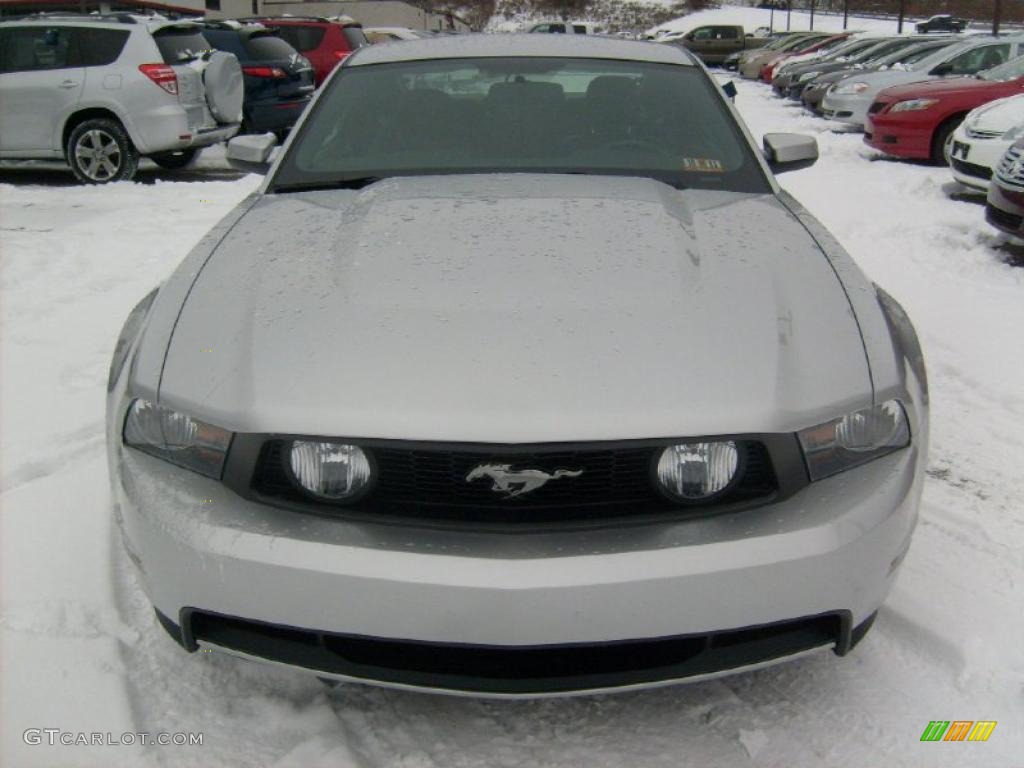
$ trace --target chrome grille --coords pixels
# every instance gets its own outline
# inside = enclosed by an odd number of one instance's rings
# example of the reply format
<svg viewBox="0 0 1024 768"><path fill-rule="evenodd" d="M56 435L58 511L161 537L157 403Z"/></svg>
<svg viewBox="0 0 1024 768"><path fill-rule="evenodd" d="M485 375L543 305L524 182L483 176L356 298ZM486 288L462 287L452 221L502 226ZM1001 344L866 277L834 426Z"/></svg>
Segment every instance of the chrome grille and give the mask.
<svg viewBox="0 0 1024 768"><path fill-rule="evenodd" d="M966 127L966 134L969 138L976 139L993 139L998 138L1003 135L1006 131L996 130L986 130L973 127Z"/></svg>
<svg viewBox="0 0 1024 768"><path fill-rule="evenodd" d="M995 175L999 181L1009 186L1024 187L1024 151L1024 146L1013 145L1008 149L996 167Z"/></svg>

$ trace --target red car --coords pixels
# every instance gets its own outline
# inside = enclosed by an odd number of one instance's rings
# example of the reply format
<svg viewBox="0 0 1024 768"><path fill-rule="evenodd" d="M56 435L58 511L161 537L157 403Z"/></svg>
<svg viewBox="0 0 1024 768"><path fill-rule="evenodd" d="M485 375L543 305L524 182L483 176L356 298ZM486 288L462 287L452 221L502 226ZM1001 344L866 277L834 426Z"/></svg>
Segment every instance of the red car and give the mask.
<svg viewBox="0 0 1024 768"><path fill-rule="evenodd" d="M1024 92L1024 57L1020 57L971 77L931 80L885 89L879 92L869 110L865 127L865 142L889 155L926 160L946 165L952 135L969 111L988 102Z"/></svg>
<svg viewBox="0 0 1024 768"><path fill-rule="evenodd" d="M826 51L848 39L851 33L844 33L815 40L804 47L777 55L763 65L760 72L760 79L767 83L771 83L776 69L789 59L800 55L822 51Z"/></svg>
<svg viewBox="0 0 1024 768"><path fill-rule="evenodd" d="M317 88L335 67L357 49L368 42L359 23L352 21L336 21L315 17L288 16L284 17L254 17L245 21L255 21L279 31L280 36L308 59L314 68L315 84Z"/></svg>

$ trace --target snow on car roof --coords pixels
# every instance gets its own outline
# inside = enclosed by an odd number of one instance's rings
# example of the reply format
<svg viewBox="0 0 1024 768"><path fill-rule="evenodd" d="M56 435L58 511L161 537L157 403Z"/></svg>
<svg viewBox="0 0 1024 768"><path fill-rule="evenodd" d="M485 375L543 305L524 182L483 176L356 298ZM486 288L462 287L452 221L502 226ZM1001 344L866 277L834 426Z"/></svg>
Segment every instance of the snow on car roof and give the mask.
<svg viewBox="0 0 1024 768"><path fill-rule="evenodd" d="M446 36L418 41L407 41L395 46L369 46L360 49L345 62L345 66L354 66L431 59L504 57L571 57L627 60L695 66L695 61L689 53L676 46L587 35L533 34L471 34Z"/></svg>

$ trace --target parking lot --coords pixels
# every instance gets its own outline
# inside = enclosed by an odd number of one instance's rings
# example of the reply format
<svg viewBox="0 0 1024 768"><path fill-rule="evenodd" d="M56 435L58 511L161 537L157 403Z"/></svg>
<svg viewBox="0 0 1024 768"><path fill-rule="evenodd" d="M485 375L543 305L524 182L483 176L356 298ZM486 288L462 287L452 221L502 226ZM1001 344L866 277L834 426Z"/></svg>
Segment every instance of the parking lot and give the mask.
<svg viewBox="0 0 1024 768"><path fill-rule="evenodd" d="M20 589L4 601L4 657L18 659L3 675L3 699L19 703L4 715L2 739L11 764L40 759L20 739L25 728L56 723L82 731L206 732L203 747L118 748L47 752L49 765L94 761L128 765L559 766L808 764L893 766L1010 764L1023 753L1022 720L1024 539L1019 500L1024 496L1024 366L1018 335L1024 323L1024 271L1014 265L1020 257L986 225L979 201L962 198L947 169L881 159L857 134L841 133L770 95L760 83L738 82L737 106L755 137L770 131L806 132L817 137L822 158L813 168L781 176L781 183L841 241L865 271L905 306L921 336L932 382L932 445L920 526L896 587L863 645L843 660L824 653L771 669L661 690L568 700L505 703L432 696L346 685L328 691L315 679L215 654L183 655L158 627L111 525L103 442L104 391L111 350L124 317L139 298L168 276L198 239L260 182L227 169L221 148L207 149L195 168L180 173L143 167L137 182L84 188L59 169L0 172L0 342L0 451L2 455L2 578ZM933 718L995 718L1003 731L985 745L919 744L920 731Z"/></svg>

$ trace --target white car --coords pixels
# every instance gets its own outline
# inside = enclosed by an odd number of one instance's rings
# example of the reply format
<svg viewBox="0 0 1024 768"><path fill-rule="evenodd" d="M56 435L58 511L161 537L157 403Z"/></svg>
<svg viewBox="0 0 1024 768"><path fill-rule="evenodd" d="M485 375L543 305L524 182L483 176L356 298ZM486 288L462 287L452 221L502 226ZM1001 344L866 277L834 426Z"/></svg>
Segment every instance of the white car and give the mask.
<svg viewBox="0 0 1024 768"><path fill-rule="evenodd" d="M983 191L988 191L993 170L1008 148L1024 134L1024 94L993 101L970 112L954 133L950 151L951 167L954 178L964 185Z"/></svg>

